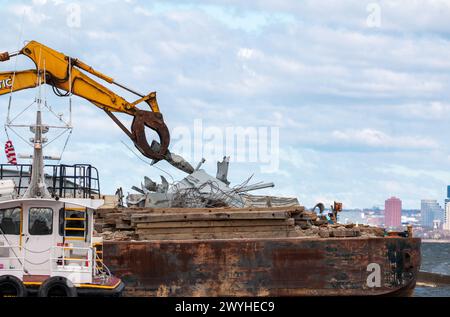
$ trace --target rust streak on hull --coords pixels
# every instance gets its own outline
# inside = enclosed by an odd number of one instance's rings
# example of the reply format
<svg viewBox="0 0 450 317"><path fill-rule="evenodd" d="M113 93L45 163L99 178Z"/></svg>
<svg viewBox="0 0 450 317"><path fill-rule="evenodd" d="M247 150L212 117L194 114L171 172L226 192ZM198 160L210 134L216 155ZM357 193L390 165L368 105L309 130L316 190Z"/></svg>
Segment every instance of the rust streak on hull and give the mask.
<svg viewBox="0 0 450 317"><path fill-rule="evenodd" d="M136 296L276 296L367 295L410 294L414 288L420 264L420 239L395 237L390 238L347 238L343 239L295 238L261 239L191 240L169 241L105 242L104 248L106 263L114 273L125 281L127 295ZM370 263L377 263L381 269L381 287L368 288L367 281L370 273L367 269Z"/></svg>

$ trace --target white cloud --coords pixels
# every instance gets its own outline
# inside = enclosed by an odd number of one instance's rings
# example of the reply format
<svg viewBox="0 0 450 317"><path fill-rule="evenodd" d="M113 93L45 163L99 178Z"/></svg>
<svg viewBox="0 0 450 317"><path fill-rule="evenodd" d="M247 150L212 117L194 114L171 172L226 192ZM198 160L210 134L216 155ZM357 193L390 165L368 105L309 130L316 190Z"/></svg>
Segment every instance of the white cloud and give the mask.
<svg viewBox="0 0 450 317"><path fill-rule="evenodd" d="M245 60L246 59L251 59L255 51L249 48L240 48L237 54L238 57Z"/></svg>
<svg viewBox="0 0 450 317"><path fill-rule="evenodd" d="M448 120L450 116L450 104L438 101L434 101L424 104L415 104L402 107L403 114L407 116L407 115L421 119L438 120Z"/></svg>
<svg viewBox="0 0 450 317"><path fill-rule="evenodd" d="M24 5L18 4L20 5L15 5L11 6L9 11L13 13L16 17L24 17L28 20L26 21L35 25L39 25L43 22L50 19L49 15L42 12L39 12L35 7L28 5ZM41 4L45 4L45 2Z"/></svg>
<svg viewBox="0 0 450 317"><path fill-rule="evenodd" d="M429 138L416 137L412 136L402 136L394 137L380 131L371 129L358 130L348 130L344 131L336 130L332 132L332 136L335 140L344 142L349 144L360 145L365 145L373 147L382 147L406 149L415 149L419 150L432 149L439 147L436 141Z"/></svg>
<svg viewBox="0 0 450 317"><path fill-rule="evenodd" d="M389 174L396 174L406 178L410 181L410 179L415 178L417 179L432 178L438 181L444 182L448 182L450 178L450 172L437 168L433 169L429 169L411 168L406 166L398 165L392 165L380 169L381 172Z"/></svg>

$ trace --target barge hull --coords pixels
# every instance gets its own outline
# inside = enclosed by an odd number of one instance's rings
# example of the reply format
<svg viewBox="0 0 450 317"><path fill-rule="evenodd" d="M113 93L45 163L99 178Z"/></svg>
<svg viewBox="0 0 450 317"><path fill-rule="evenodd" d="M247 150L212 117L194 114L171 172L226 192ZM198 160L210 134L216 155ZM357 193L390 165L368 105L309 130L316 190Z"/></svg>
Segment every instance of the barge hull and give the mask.
<svg viewBox="0 0 450 317"><path fill-rule="evenodd" d="M123 242L104 241L104 257L108 266L112 272L123 280L126 286L125 296L215 297L292 296L327 296L412 295L420 266L420 239L396 237L384 238L328 238L231 239L217 240L150 241Z"/></svg>

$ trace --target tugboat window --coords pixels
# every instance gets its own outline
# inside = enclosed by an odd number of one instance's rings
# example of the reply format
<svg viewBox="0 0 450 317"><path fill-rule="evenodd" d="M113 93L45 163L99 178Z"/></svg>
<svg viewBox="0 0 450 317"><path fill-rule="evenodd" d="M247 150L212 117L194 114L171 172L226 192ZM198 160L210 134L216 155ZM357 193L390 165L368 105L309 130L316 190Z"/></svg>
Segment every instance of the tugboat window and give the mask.
<svg viewBox="0 0 450 317"><path fill-rule="evenodd" d="M51 235L53 227L53 210L48 208L30 208L29 213L29 231L30 235Z"/></svg>
<svg viewBox="0 0 450 317"><path fill-rule="evenodd" d="M1 233L5 234L6 235L19 235L20 233L20 218L21 210L20 206L15 208L5 209L1 209L0 212L0 225Z"/></svg>

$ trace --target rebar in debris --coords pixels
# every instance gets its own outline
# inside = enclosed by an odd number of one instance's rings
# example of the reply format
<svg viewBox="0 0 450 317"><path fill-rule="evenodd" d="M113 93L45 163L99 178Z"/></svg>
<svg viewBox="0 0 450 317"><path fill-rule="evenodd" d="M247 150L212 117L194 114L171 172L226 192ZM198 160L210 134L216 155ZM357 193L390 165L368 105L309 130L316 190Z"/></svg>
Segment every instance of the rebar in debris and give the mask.
<svg viewBox="0 0 450 317"><path fill-rule="evenodd" d="M176 184L172 187L173 191L172 207L183 208L207 208L230 207L243 207L243 201L240 194L250 181L252 177L250 177L243 183L228 190L223 190L217 182L211 181L206 182L200 186L187 188L180 188L180 183Z"/></svg>

